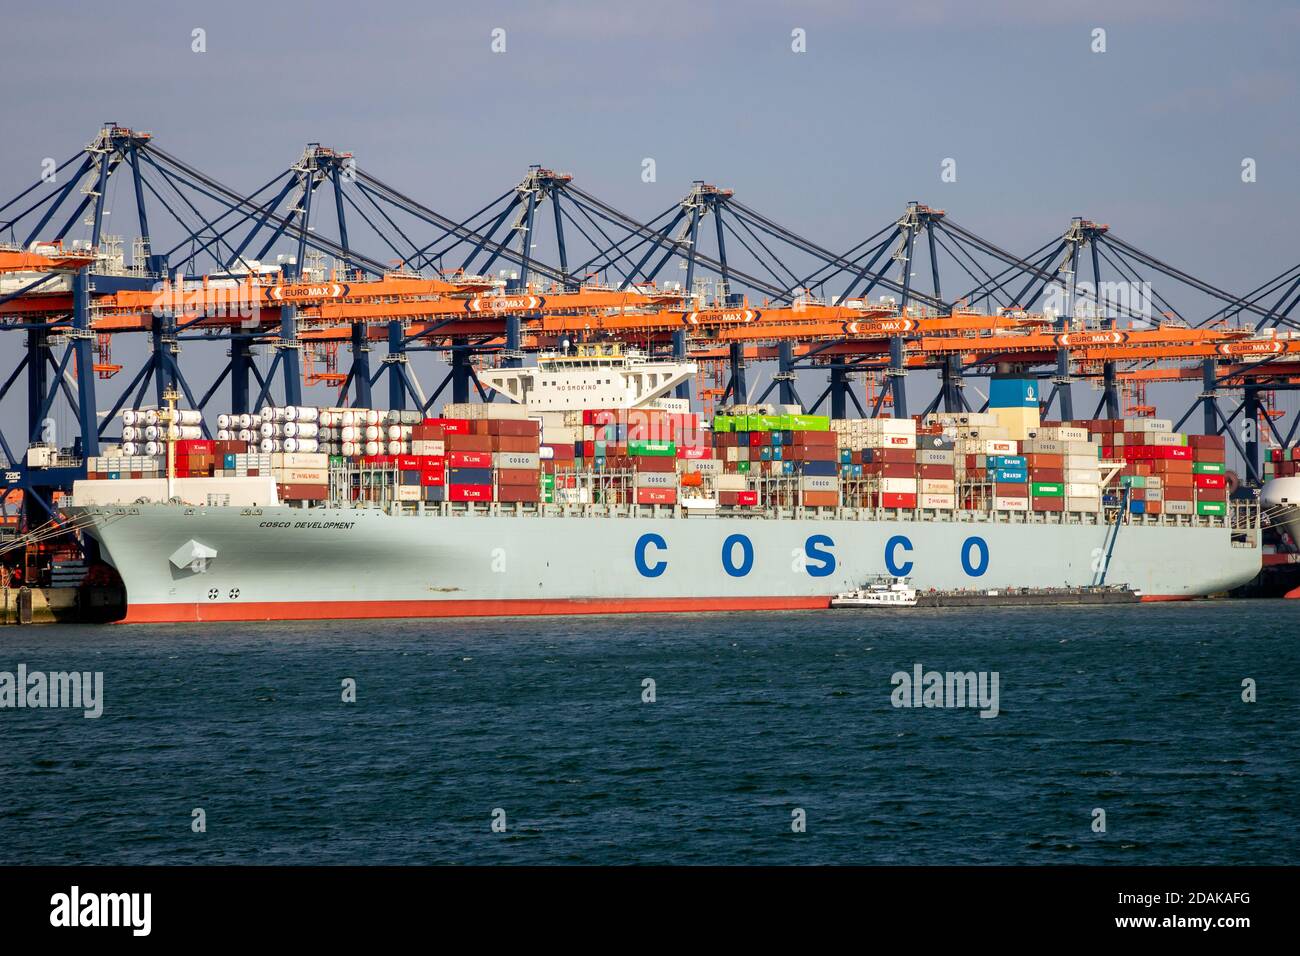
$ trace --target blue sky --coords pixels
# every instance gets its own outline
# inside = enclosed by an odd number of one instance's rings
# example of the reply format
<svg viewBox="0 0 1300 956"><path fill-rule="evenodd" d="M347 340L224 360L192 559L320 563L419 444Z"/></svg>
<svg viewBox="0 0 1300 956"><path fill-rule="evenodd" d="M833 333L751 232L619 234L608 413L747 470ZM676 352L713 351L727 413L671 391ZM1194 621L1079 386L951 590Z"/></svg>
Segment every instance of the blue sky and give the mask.
<svg viewBox="0 0 1300 956"><path fill-rule="evenodd" d="M0 196L10 197L36 178L42 157L64 158L88 141L105 119L154 133L160 146L233 186L251 189L287 166L310 140L353 151L368 170L447 214L466 214L518 181L530 162L570 172L584 189L646 219L681 198L695 178L734 188L742 201L830 247L847 247L897 217L908 199L927 202L1007 249L1028 252L1062 231L1074 214L1108 223L1119 236L1225 288L1244 291L1296 263L1300 135L1293 117L1300 71L1295 54L1300 8L1286 3L1124 2L864 3L584 3L541 4L301 3L199 5L54 3L8 10L2 40L9 94L0 146ZM1188 399L1176 388L1155 395L1165 413L1179 414ZM940 182L940 162L956 159L957 182ZM506 30L506 54L489 49L493 28ZM1240 181L1244 157L1257 161L1257 182ZM207 53L190 51L194 28L206 30ZM794 28L806 31L807 53L790 51ZM1106 53L1090 51L1094 28L1106 30ZM640 180L645 157L656 159L657 182ZM11 397L2 409L5 423L21 413Z"/></svg>

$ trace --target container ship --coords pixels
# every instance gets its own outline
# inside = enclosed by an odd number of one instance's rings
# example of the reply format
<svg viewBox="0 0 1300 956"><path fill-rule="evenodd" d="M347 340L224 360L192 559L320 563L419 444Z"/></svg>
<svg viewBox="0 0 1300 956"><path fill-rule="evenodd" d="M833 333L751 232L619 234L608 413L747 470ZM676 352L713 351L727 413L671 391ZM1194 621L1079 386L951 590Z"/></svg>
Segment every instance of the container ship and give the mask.
<svg viewBox="0 0 1300 956"><path fill-rule="evenodd" d="M437 418L410 411L301 406L219 416L214 439L205 438L200 413L171 406L123 412L122 444L88 463L88 478L76 482L66 515L90 536L126 585L126 622L168 622L813 609L879 575L907 576L918 590L1126 586L1149 600L1185 599L1225 592L1256 577L1262 564L1258 502L1230 498L1222 436L1182 435L1161 419L1040 422L1035 379L993 378L988 412L903 418L831 419L786 406L735 405L706 420L669 393L697 371L691 362L663 362L607 344L540 356L533 367L485 369L478 376L506 401L446 405Z"/></svg>

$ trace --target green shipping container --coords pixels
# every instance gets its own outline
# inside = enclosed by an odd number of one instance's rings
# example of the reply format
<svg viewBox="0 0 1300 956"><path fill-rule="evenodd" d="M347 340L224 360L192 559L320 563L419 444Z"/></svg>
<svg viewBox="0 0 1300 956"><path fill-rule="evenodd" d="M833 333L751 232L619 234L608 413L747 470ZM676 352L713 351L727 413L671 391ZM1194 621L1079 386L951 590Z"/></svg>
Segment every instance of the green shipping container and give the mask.
<svg viewBox="0 0 1300 956"><path fill-rule="evenodd" d="M737 472L742 474L750 472L750 461L736 461L737 468Z"/></svg>
<svg viewBox="0 0 1300 956"><path fill-rule="evenodd" d="M1226 465L1221 462L1193 462L1193 474L1222 474L1226 473Z"/></svg>
<svg viewBox="0 0 1300 956"><path fill-rule="evenodd" d="M1146 476L1120 476L1121 487L1125 487L1142 489L1147 487Z"/></svg>
<svg viewBox="0 0 1300 956"><path fill-rule="evenodd" d="M1035 497L1064 497L1064 486L1059 483L1031 483L1031 495Z"/></svg>
<svg viewBox="0 0 1300 956"><path fill-rule="evenodd" d="M633 440L628 442L628 455L632 457L675 457L676 451L675 442L648 441L642 440Z"/></svg>
<svg viewBox="0 0 1300 956"><path fill-rule="evenodd" d="M550 490L554 488L555 480L555 476L552 474L542 474L542 487L547 490Z"/></svg>
<svg viewBox="0 0 1300 956"><path fill-rule="evenodd" d="M728 433L735 431L735 424L736 420L734 416L716 416L713 420L712 428L713 432Z"/></svg>
<svg viewBox="0 0 1300 956"><path fill-rule="evenodd" d="M792 415L788 417L790 421L789 430L800 431L830 431L830 418L825 416L807 415Z"/></svg>
<svg viewBox="0 0 1300 956"><path fill-rule="evenodd" d="M1216 501L1197 501L1197 515L1220 516L1226 514L1227 507L1226 502Z"/></svg>

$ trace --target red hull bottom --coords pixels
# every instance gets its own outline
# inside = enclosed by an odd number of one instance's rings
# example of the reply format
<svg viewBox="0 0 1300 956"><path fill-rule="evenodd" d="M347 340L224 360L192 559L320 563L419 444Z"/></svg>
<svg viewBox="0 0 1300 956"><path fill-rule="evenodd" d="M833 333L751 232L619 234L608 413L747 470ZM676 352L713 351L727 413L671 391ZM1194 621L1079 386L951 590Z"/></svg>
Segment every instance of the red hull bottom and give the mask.
<svg viewBox="0 0 1300 956"><path fill-rule="evenodd" d="M776 596L747 598L727 597L689 598L479 600L291 602L129 604L126 615L119 624L260 621L427 618L642 613L705 612L828 609L830 597Z"/></svg>

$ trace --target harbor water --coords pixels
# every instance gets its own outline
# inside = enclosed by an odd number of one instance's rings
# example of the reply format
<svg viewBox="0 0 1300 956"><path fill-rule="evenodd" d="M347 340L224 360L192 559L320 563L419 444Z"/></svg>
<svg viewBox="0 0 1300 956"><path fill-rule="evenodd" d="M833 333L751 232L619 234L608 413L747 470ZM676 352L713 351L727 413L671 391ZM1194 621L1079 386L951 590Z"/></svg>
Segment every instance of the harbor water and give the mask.
<svg viewBox="0 0 1300 956"><path fill-rule="evenodd" d="M1293 780L1300 758L1300 602L1252 601L1130 606L910 610L431 621L10 628L0 635L0 672L101 672L103 715L89 720L76 708L0 708L0 864L967 864L1282 864L1300 859L1300 815ZM977 707L895 707L895 675L916 669L997 674L997 717L983 717ZM1243 702L1243 682L1254 684L1255 702Z"/></svg>

